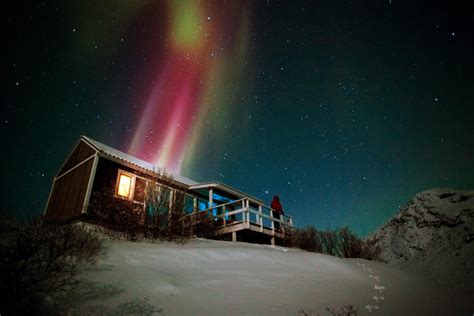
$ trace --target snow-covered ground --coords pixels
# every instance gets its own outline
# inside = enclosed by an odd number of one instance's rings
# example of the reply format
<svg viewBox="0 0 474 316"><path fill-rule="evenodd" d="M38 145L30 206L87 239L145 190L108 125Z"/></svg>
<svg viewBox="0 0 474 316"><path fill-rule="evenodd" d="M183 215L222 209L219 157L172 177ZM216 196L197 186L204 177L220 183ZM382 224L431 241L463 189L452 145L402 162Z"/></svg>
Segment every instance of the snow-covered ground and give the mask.
<svg viewBox="0 0 474 316"><path fill-rule="evenodd" d="M95 267L84 271L80 276L86 280L69 309L71 315L139 314L184 315L233 315L237 314L266 315L301 315L301 310L310 315L328 315L327 307L337 310L344 305L354 305L362 315L472 315L474 311L474 298L453 289L443 289L431 282L400 271L385 264L358 259L344 259L292 249L262 245L205 240L194 240L185 244L114 241L107 240L108 256Z"/></svg>

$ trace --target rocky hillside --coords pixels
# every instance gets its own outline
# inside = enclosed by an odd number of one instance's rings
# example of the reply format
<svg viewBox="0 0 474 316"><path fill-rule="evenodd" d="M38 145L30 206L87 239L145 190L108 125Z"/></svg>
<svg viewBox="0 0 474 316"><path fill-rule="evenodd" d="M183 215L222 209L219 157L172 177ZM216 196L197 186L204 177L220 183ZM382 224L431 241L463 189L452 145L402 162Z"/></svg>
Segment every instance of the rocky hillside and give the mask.
<svg viewBox="0 0 474 316"><path fill-rule="evenodd" d="M451 189L431 189L418 194L389 222L371 236L376 238L382 250L382 259L404 271L415 273L419 275L432 278L443 284L474 292L474 191L462 191Z"/></svg>

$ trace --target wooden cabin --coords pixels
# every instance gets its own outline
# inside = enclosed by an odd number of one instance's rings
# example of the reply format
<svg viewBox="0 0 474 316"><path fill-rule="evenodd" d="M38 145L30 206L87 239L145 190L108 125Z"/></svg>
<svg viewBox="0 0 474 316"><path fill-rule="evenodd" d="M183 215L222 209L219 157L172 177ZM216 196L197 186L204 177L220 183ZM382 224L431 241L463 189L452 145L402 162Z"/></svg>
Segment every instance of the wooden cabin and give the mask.
<svg viewBox="0 0 474 316"><path fill-rule="evenodd" d="M275 244L284 239L289 227L293 226L292 218L284 214L281 219L273 218L273 211L265 202L235 188L219 182L200 183L178 175L166 175L154 165L113 148L85 136L81 136L54 179L44 214L46 220L67 221L86 216L101 204L115 206L107 210L112 213L123 208L132 209L137 216L137 220L142 220L147 216L146 193L151 183L170 191L169 207L179 199L184 207L187 225L197 225L204 214L212 214L214 219L220 221L214 233L216 238L225 240L254 242Z"/></svg>

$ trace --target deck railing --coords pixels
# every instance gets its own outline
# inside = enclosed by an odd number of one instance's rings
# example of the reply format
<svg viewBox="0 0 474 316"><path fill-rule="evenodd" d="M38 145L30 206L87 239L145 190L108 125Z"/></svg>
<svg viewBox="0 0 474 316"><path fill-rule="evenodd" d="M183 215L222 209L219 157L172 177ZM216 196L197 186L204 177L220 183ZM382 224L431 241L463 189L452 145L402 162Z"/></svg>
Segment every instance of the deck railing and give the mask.
<svg viewBox="0 0 474 316"><path fill-rule="evenodd" d="M293 227L293 221L291 216L281 214L280 220L272 215L277 212L269 207L261 204L257 205L253 204L247 199L238 200L218 205L209 208L201 211L192 213L187 215L185 221L186 225L195 225L207 218L213 218L222 222L215 228L226 227L232 225L243 223L247 223L249 226L254 225L259 227L261 232L263 232L265 228L274 231L282 230L285 231L289 227Z"/></svg>

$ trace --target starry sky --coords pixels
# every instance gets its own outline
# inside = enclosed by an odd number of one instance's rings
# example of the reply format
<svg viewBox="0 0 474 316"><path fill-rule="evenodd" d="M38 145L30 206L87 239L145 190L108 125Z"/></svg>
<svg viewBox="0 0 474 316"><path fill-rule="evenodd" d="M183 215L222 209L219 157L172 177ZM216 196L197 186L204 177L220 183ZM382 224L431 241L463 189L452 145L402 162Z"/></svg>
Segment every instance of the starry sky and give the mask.
<svg viewBox="0 0 474 316"><path fill-rule="evenodd" d="M5 9L2 23L5 34L2 63L3 85L0 128L3 138L1 208L12 214L20 214L35 205L44 208L53 178L78 137L84 135L198 181L218 180L270 202L273 195L279 194L286 213L293 215L296 226L315 224L319 229L349 225L360 237L369 234L382 225L419 191L435 187L474 189L474 12L464 2L376 0L366 1L178 1L126 0L72 1L35 1L16 3Z"/></svg>

